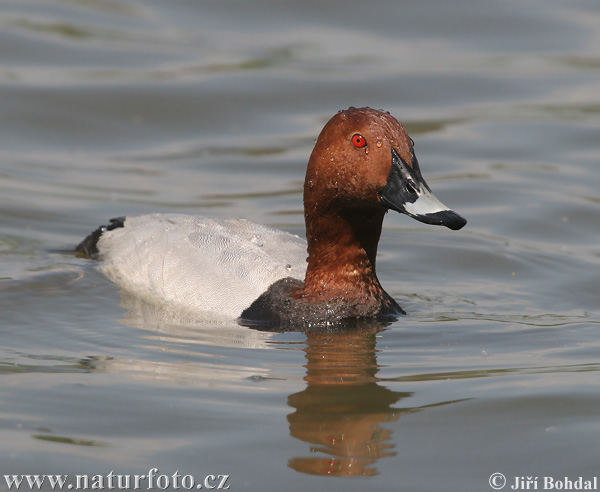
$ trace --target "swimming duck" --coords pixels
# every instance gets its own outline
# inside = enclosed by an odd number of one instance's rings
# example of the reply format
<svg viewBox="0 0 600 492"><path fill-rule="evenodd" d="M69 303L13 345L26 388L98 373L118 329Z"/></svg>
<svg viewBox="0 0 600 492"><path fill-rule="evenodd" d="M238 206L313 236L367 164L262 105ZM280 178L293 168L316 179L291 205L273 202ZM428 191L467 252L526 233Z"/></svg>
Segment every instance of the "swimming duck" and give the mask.
<svg viewBox="0 0 600 492"><path fill-rule="evenodd" d="M338 324L353 320L392 320L405 313L395 300L383 289L376 275L376 255L384 217L388 210L404 213L419 221L459 230L467 221L436 199L422 176L411 139L401 123L386 111L351 107L334 115L321 131L309 160L304 186L304 212L306 228L306 241L294 235L241 219L223 220L178 214L157 214L121 217L94 231L76 247L76 251L88 257L103 259L99 267L114 282L138 296L194 312L215 313L246 325L282 327L302 327Z"/></svg>

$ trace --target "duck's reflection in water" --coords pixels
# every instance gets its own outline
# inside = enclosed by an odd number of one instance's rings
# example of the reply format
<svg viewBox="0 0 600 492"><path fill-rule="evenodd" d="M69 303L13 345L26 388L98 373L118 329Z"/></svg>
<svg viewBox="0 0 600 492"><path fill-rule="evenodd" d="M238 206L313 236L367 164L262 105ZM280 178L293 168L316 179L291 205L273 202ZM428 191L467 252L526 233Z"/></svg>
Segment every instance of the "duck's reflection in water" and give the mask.
<svg viewBox="0 0 600 492"><path fill-rule="evenodd" d="M378 474L375 464L379 459L395 455L391 429L385 427L385 423L397 420L402 414L419 410L419 408L407 409L394 408L393 405L403 398L410 397L413 393L393 391L379 384L376 376L379 369L376 354L376 335L383 327L374 326L345 332L325 333L309 332L305 350L307 359L306 388L302 391L289 396L287 404L295 410L287 416L291 435L310 444L310 456L295 457L289 460L289 466L297 471L310 474L342 476L368 476Z"/></svg>
<svg viewBox="0 0 600 492"><path fill-rule="evenodd" d="M303 349L306 357L305 372L306 389L288 396L288 404L293 410L288 416L290 436L309 444L304 455L288 458L288 465L297 471L310 474L341 476L370 476L378 473L376 464L379 459L395 456L393 431L390 424L404 414L416 412L426 407L444 405L452 402L440 402L420 407L404 407L396 405L401 399L411 397L414 393L394 391L385 385L401 383L378 379L379 366L377 360L377 334L386 328L380 323L346 330L308 331ZM128 371L137 378L144 377L200 387L226 384L229 389L246 384L249 375L270 374L268 366L249 366L241 358L239 364L215 364L213 359L191 363L187 358L182 362L177 356L172 360L165 356L171 351L175 354L188 353L197 356L211 351L197 348L211 346L269 349L275 346L269 343L272 333L233 325L199 323L194 319L175 317L172 313L144 303L127 303L126 324L154 332L153 337L144 337L144 343L160 349L163 356L159 362L145 360L109 361L102 364L103 370ZM101 363L94 361L96 371ZM420 380L426 380L428 375L422 375Z"/></svg>

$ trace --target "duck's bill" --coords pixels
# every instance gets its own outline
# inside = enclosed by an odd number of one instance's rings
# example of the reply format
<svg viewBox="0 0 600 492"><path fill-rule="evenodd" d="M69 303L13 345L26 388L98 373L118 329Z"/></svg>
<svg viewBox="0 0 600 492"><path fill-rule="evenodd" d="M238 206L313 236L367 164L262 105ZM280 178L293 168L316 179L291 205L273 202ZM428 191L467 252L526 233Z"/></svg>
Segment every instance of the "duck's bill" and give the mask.
<svg viewBox="0 0 600 492"><path fill-rule="evenodd" d="M430 191L423 189L420 196L416 199L414 203L409 202L405 202L402 210L398 210L423 223L445 226L453 230L458 230L465 226L467 221L457 213L449 209L434 196Z"/></svg>
<svg viewBox="0 0 600 492"><path fill-rule="evenodd" d="M394 148L392 154L392 166L386 186L379 191L379 196L382 204L388 208L405 214L423 223L445 226L453 230L461 229L467 222L463 217L451 210L437 199L421 175L417 159L414 155L410 166L403 160Z"/></svg>

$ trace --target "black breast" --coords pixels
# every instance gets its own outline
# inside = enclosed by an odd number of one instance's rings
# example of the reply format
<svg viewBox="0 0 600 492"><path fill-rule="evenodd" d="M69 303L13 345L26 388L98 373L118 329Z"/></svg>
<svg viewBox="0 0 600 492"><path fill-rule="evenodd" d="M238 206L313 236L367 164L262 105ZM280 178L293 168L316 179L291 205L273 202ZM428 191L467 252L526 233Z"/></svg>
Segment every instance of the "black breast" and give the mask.
<svg viewBox="0 0 600 492"><path fill-rule="evenodd" d="M354 303L343 297L329 299L324 302L314 303L310 299L293 294L304 286L303 281L288 277L274 283L242 313L238 321L242 325L266 330L279 331L286 331L303 330L311 328L327 328L335 326L349 328L365 325L372 325L375 320L386 324L396 319L400 315L405 313L395 300L384 292L384 297L371 303L365 303L364 298Z"/></svg>

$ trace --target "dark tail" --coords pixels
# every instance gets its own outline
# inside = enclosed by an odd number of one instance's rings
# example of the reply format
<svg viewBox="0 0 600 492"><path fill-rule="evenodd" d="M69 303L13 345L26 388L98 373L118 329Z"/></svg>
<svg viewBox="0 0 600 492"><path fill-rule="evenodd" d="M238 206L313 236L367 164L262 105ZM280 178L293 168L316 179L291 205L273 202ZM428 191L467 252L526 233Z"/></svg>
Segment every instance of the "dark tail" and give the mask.
<svg viewBox="0 0 600 492"><path fill-rule="evenodd" d="M110 219L110 224L105 226L101 226L88 235L74 250L77 253L89 258L96 258L99 253L97 246L97 244L101 236L104 232L113 230L124 226L125 217L119 217Z"/></svg>

